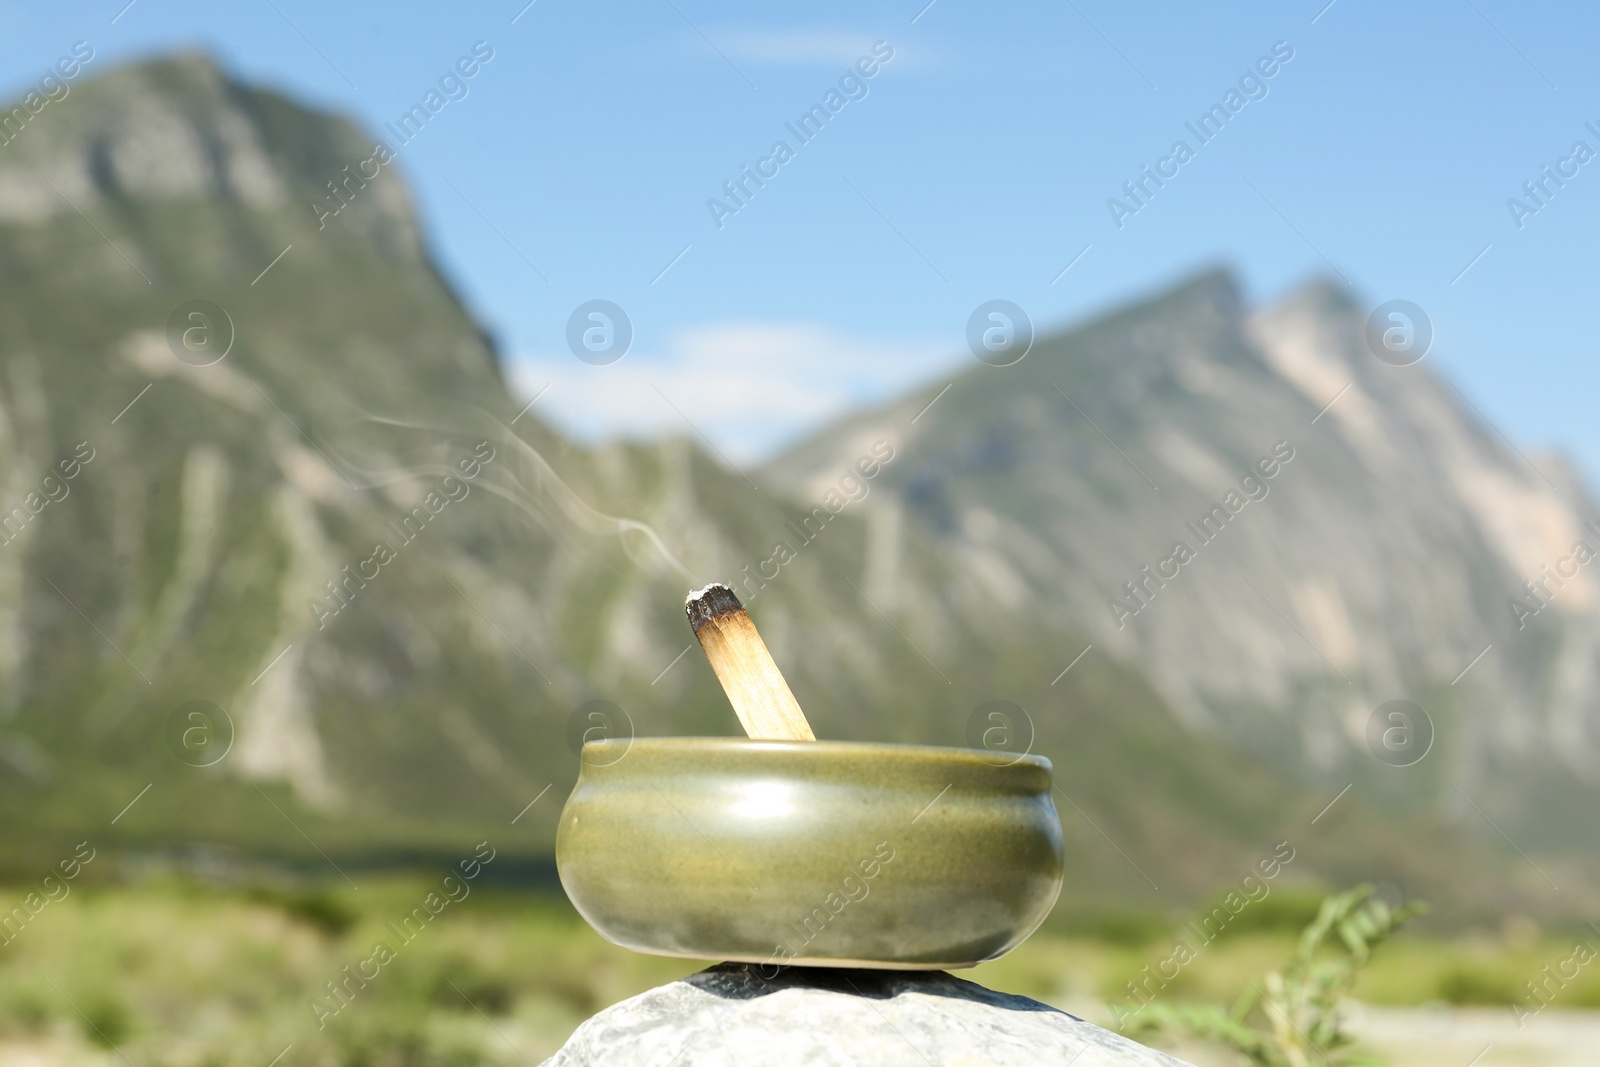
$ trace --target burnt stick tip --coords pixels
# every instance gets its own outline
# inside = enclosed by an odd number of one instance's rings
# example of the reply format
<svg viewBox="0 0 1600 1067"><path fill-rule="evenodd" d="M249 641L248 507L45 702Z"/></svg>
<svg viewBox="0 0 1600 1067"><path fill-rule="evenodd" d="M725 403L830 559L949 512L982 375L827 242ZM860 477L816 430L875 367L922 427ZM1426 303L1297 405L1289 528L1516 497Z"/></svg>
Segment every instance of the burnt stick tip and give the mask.
<svg viewBox="0 0 1600 1067"><path fill-rule="evenodd" d="M711 583L701 589L690 593L685 602L685 612L694 632L698 634L702 627L708 623L736 612L743 612L743 605L731 588L722 583Z"/></svg>

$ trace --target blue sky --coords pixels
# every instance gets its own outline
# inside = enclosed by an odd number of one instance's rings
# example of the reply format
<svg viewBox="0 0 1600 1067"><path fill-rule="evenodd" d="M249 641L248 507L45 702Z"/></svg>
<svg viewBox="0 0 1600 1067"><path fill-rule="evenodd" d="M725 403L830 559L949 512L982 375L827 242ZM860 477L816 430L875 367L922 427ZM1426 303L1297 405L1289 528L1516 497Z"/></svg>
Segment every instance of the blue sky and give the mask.
<svg viewBox="0 0 1600 1067"><path fill-rule="evenodd" d="M979 302L1008 298L1048 331L1217 263L1235 267L1252 301L1270 301L1315 276L1342 274L1365 304L1408 298L1432 317L1435 361L1506 432L1528 447L1560 446L1600 472L1594 240L1600 221L1600 159L1585 165L1519 228L1506 202L1583 140L1600 152L1600 103L1591 51L1600 29L1596 12L1480 0L1394 7L1364 0L1300 3L978 5L962 1L795 5L778 12L700 0L319 5L303 0L242 0L224 6L172 0L98 1L76 5L0 5L2 88L18 93L78 39L91 41L103 66L178 47L207 47L240 76L352 114L375 131L420 99L456 59L484 40L495 57L399 157L442 261L503 347L527 396L549 385L538 411L582 433L685 431L675 406L712 398L740 413L713 434L724 453L749 462L852 404L883 398L965 362L964 324ZM1230 122L1119 228L1106 202L1166 155L1196 119L1281 42L1293 51ZM594 298L625 308L635 336L624 360L598 367L567 350L568 316ZM893 51L808 144L785 130L880 42ZM706 202L784 139L794 154L720 229Z"/></svg>

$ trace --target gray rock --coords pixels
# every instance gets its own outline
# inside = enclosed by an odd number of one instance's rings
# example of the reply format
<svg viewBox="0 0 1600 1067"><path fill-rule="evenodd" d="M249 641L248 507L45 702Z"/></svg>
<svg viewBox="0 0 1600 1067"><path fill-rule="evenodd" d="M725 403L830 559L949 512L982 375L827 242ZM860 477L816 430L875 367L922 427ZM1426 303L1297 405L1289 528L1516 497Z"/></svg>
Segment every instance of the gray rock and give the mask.
<svg viewBox="0 0 1600 1067"><path fill-rule="evenodd" d="M764 979L770 969L744 964L722 964L616 1004L586 1021L545 1067L635 1067L819 1067L850 1064L903 1065L910 1067L1045 1067L1187 1067L1182 1062L1031 999L996 992L946 973L790 968Z"/></svg>

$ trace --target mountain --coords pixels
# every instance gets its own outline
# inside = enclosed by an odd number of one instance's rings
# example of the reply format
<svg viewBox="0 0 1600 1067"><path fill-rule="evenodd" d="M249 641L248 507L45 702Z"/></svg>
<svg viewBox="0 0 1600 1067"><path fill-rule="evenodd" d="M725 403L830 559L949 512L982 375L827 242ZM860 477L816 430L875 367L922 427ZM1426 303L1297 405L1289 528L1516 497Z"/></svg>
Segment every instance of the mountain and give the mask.
<svg viewBox="0 0 1600 1067"><path fill-rule="evenodd" d="M854 414L774 460L765 476L798 492L813 486L878 425L901 426L896 445L904 454L869 505L884 527L934 537L962 576L960 599L997 602L1045 631L1075 629L1098 655L1136 666L1189 733L1242 745L1330 799L1343 787L1389 812L1431 815L1482 841L1575 857L1595 848L1600 627L1592 549L1600 549L1596 505L1581 482L1557 457L1527 458L1425 360L1403 368L1376 358L1366 339L1366 315L1340 287L1318 282L1253 315L1227 274L1215 271L1063 335L1043 340L1013 367L979 365L877 411ZM1419 705L1433 729L1412 711L1411 753L1383 748L1384 731L1408 727L1379 709L1396 699ZM1547 897L1554 883L1508 849L1510 876Z"/></svg>
<svg viewBox="0 0 1600 1067"><path fill-rule="evenodd" d="M566 440L508 394L494 347L431 260L397 162L370 173L375 138L344 120L237 81L192 53L83 78L0 148L0 797L8 869L22 874L86 837L121 855L294 862L326 873L450 854L486 836L533 868L547 864L556 813L577 772L573 742L599 713L635 734L735 733L737 726L681 615L685 590L718 578L738 584L820 736L963 745L993 739L997 722L1054 760L1071 850L1066 910L1173 908L1239 879L1284 839L1296 847L1295 880L1386 879L1468 916L1558 910L1454 796L1494 813L1561 879L1582 862L1582 825L1536 826L1545 796L1577 813L1592 794L1581 735L1591 679L1577 580L1529 625L1530 641L1491 628L1509 584L1589 506L1571 476L1547 486L1423 369L1376 367L1360 353L1361 317L1345 294L1319 285L1252 319L1225 275L1212 274L1040 345L1015 367L971 372L827 429L758 472L729 471L686 438L585 448ZM1261 458L1278 456L1269 488L1127 616L1107 607ZM1437 724L1436 750L1411 769L1379 765L1361 746L1371 709L1392 696L1418 700ZM1554 745L1531 735L1549 721L1569 731ZM1495 645L1455 687L1447 683L1490 640Z"/></svg>
<svg viewBox="0 0 1600 1067"><path fill-rule="evenodd" d="M346 166L372 158L374 139L343 120L232 81L205 56L185 54L81 81L0 149L0 468L8 536L0 554L0 796L18 844L42 849L91 827L132 849L211 843L237 848L387 855L435 847L490 826L518 847L547 852L561 798L577 773L568 720L594 698L629 707L638 733L728 732L737 725L692 642L680 605L688 587L760 564L799 507L761 492L684 440L583 450L560 438L507 394L494 350L431 262L395 167L358 186ZM793 677L798 688L870 675L874 692L892 691L911 654L861 620L839 620ZM850 514L808 533L801 566L842 573L860 546L863 526ZM766 619L775 648L794 648L799 614L826 620L834 601L795 582L785 609ZM813 717L842 735L872 735L854 698L831 711L819 695ZM556 790L537 813L504 829L547 786ZM334 219L324 218L335 180L349 200ZM849 675L823 659L836 652L855 661ZM110 832L103 828L136 794L140 799ZM931 552L920 564L936 582L940 565ZM915 737L916 717L888 732Z"/></svg>

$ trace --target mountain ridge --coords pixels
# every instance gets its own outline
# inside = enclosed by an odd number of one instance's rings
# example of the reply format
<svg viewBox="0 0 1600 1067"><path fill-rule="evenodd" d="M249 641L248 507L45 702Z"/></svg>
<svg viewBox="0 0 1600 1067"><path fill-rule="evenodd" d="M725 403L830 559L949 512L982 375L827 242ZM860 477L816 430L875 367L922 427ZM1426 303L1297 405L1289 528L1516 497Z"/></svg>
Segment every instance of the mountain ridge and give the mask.
<svg viewBox="0 0 1600 1067"><path fill-rule="evenodd" d="M1550 619L1545 638L1564 646L1565 692L1546 692L1547 650L1504 625L1519 576L1566 552L1595 508L1585 486L1546 479L1459 392L1421 366L1390 367L1366 348L1364 318L1351 294L1318 280L1251 316L1242 314L1236 285L1213 272L1036 344L1015 368L973 367L959 376L921 429L932 456L914 439L903 443L909 457L871 507L901 509L1003 578L1018 610L1076 620L1096 645L1150 669L1158 689L1188 726L1274 739L1253 746L1291 768L1325 778L1361 767L1365 724L1385 698L1428 699L1442 719L1468 710L1474 736L1450 757L1461 781L1488 781L1508 758L1544 748L1540 761L1591 782L1596 767L1592 610ZM1280 440L1299 450L1261 505L1249 505L1214 543L1194 536L1196 517L1216 507L1234 482ZM764 471L780 485L800 486L834 441L849 440L855 426L929 403L932 388L822 428ZM1517 805L1515 790L1497 783L1492 808L1544 845L1594 830L1573 820L1556 830L1534 802ZM1163 581L1145 570L1183 539L1200 559ZM1475 816L1458 789L1434 799L1458 816ZM1573 608L1593 606L1587 581L1571 587ZM1090 368L1105 377L1085 393L1073 383ZM1471 665L1476 689L1452 689ZM1370 576L1405 574L1405 583L1375 583ZM1561 722L1566 733L1544 733L1540 720ZM1298 723L1270 709L1295 704Z"/></svg>

